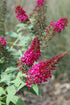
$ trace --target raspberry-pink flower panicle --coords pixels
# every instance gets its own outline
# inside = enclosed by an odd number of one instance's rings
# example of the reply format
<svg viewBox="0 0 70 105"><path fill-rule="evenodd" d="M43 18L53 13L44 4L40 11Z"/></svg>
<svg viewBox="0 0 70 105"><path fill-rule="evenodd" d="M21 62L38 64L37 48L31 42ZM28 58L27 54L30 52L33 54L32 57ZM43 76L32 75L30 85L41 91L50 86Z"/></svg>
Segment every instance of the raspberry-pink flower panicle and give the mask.
<svg viewBox="0 0 70 105"><path fill-rule="evenodd" d="M37 6L38 6L42 7L44 3L44 0L37 0L36 5Z"/></svg>
<svg viewBox="0 0 70 105"><path fill-rule="evenodd" d="M17 18L19 19L19 22L25 22L29 21L29 19L26 13L27 12L23 10L23 6L22 8L19 4L19 6L17 6L15 10L15 14L17 14L16 17Z"/></svg>
<svg viewBox="0 0 70 105"><path fill-rule="evenodd" d="M6 46L6 39L5 39L1 37L0 38L0 46Z"/></svg>
<svg viewBox="0 0 70 105"><path fill-rule="evenodd" d="M52 76L51 71L54 70L55 70L56 66L55 66L61 59L62 58L68 53L66 52L64 52L51 58L50 60L38 63L38 64L32 66L32 68L28 71L27 76L28 74L27 78L26 85L29 86L33 83L35 83L39 85L39 84L43 82L47 82L48 78L51 78Z"/></svg>
<svg viewBox="0 0 70 105"><path fill-rule="evenodd" d="M41 55L40 48L40 44L38 36L37 38L36 36L32 42L32 46L31 44L29 48L24 54L24 57L21 58L21 61L24 62L25 65L27 65L31 66L34 62L35 61L37 61Z"/></svg>
<svg viewBox="0 0 70 105"><path fill-rule="evenodd" d="M51 22L50 24L53 28L56 33L61 33L62 30L64 30L68 23L68 18L61 18L56 22Z"/></svg>

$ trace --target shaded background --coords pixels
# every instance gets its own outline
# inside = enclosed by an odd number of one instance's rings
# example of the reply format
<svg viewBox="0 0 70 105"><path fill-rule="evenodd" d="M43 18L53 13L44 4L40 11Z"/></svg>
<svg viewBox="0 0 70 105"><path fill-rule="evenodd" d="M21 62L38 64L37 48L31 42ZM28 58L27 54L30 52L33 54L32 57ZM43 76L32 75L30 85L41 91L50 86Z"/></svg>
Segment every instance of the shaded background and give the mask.
<svg viewBox="0 0 70 105"><path fill-rule="evenodd" d="M46 105L46 103L51 103L51 105L70 105L70 100L69 102L70 96L68 93L70 92L70 82L69 84L70 80L70 0L48 0L48 4L47 11L45 11L45 13L47 16L47 25L51 24L50 23L50 21L56 21L61 17L68 17L68 21L69 21L68 27L66 27L66 28L61 34L57 34L48 44L48 50L46 47L45 52L45 56L46 54L48 59L55 55L60 53L64 51L68 51L68 53L61 61L58 65L58 67L56 71L53 73L56 74L52 77L55 78L55 82L54 83L53 79L47 84L45 86L45 83L42 87L44 91L43 94L43 98L36 97L29 93L29 95L25 91L25 96L27 97L22 99L25 100L26 104L27 105ZM31 12L35 5L36 1L37 0L7 0L7 8L6 25L6 32L12 31L16 31L15 25L19 22L17 20L14 12L16 4L17 5L22 5L26 11L28 15L30 12L31 14ZM67 90L62 90L65 89ZM30 101L31 100L33 101Z"/></svg>

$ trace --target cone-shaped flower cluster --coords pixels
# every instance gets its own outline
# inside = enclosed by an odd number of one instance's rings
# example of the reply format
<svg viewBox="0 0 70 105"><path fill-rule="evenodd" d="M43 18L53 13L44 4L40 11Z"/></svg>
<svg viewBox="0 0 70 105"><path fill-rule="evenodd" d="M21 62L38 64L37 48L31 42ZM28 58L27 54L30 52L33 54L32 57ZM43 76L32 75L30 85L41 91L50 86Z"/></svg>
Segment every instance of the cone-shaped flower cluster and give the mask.
<svg viewBox="0 0 70 105"><path fill-rule="evenodd" d="M23 7L19 6L17 6L15 10L16 15L17 13L16 18L20 19L19 20L19 22L25 22L29 21L29 19L26 13L23 9Z"/></svg>
<svg viewBox="0 0 70 105"><path fill-rule="evenodd" d="M29 86L31 86L32 83L35 83L39 85L40 83L45 82L49 79L47 78L51 78L52 77L51 72L53 70L55 70L56 65L61 59L63 57L68 53L66 52L64 52L60 54L53 57L49 60L44 62L41 62L33 66L32 67L29 71L28 70L27 76L28 74L27 79L26 85Z"/></svg>
<svg viewBox="0 0 70 105"><path fill-rule="evenodd" d="M0 46L6 46L6 39L5 39L1 37L0 38Z"/></svg>
<svg viewBox="0 0 70 105"><path fill-rule="evenodd" d="M37 0L36 5L37 6L38 6L42 7L44 3L44 0Z"/></svg>
<svg viewBox="0 0 70 105"><path fill-rule="evenodd" d="M29 65L29 66L33 65L34 61L37 61L41 55L40 48L40 44L38 36L37 38L36 36L32 42L32 46L31 44L29 48L24 54L24 57L21 58L21 61L24 62L25 65Z"/></svg>
<svg viewBox="0 0 70 105"><path fill-rule="evenodd" d="M68 19L66 18L61 18L56 22L51 22L50 24L53 28L56 33L61 33L62 30L64 30L68 23Z"/></svg>

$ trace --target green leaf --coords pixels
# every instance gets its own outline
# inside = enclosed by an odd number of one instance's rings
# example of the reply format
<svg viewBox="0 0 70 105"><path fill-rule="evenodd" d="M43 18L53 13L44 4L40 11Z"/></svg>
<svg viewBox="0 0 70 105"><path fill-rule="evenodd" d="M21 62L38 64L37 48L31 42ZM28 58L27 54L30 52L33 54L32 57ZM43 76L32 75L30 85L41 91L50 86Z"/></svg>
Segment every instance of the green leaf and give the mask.
<svg viewBox="0 0 70 105"><path fill-rule="evenodd" d="M16 105L25 105L23 101L19 98L17 96L13 96L11 99L11 102L15 104Z"/></svg>
<svg viewBox="0 0 70 105"><path fill-rule="evenodd" d="M17 33L21 31L22 29L23 28L19 28L18 30L17 28Z"/></svg>
<svg viewBox="0 0 70 105"><path fill-rule="evenodd" d="M14 52L15 50L15 52L18 51L14 48L10 47L7 46L8 51Z"/></svg>
<svg viewBox="0 0 70 105"><path fill-rule="evenodd" d="M22 87L26 85L20 78L24 75L20 72L19 72L15 80L11 82L13 83L14 83L14 84L17 89L18 90L22 88Z"/></svg>
<svg viewBox="0 0 70 105"><path fill-rule="evenodd" d="M32 87L36 94L41 97L42 95L41 94L41 90L42 90L37 84L33 84Z"/></svg>
<svg viewBox="0 0 70 105"><path fill-rule="evenodd" d="M20 72L19 72L15 80L10 83L13 83L13 85L8 87L7 90L8 93L6 103L7 101L7 105L9 105L10 102L12 102L17 105L24 105L24 103L22 103L23 101L17 97L15 96L16 92L17 92L26 85L20 78L23 74ZM14 98L13 99L13 97L14 97ZM15 100L14 101L14 99L15 99Z"/></svg>
<svg viewBox="0 0 70 105"><path fill-rule="evenodd" d="M3 56L0 60L0 63L4 63L4 58Z"/></svg>
<svg viewBox="0 0 70 105"><path fill-rule="evenodd" d="M0 96L3 95L5 95L6 94L4 89L1 87L0 88Z"/></svg>
<svg viewBox="0 0 70 105"><path fill-rule="evenodd" d="M9 86L8 85L7 89L6 89L8 94L10 94L15 95L15 94L17 91L15 86L13 85Z"/></svg>
<svg viewBox="0 0 70 105"><path fill-rule="evenodd" d="M8 35L14 38L17 38L18 36L18 34L14 32L6 32L6 35Z"/></svg>
<svg viewBox="0 0 70 105"><path fill-rule="evenodd" d="M6 101L7 105L10 105L8 104L12 101L11 100L16 93L17 91L14 85L10 85L12 86L7 87L7 89L6 89L8 94L7 97Z"/></svg>
<svg viewBox="0 0 70 105"><path fill-rule="evenodd" d="M30 39L30 37L28 36L22 36L24 37L20 37L20 42L16 45L25 47L27 44L27 43Z"/></svg>
<svg viewBox="0 0 70 105"><path fill-rule="evenodd" d="M0 105L6 105L4 102L0 101Z"/></svg>
<svg viewBox="0 0 70 105"><path fill-rule="evenodd" d="M28 28L29 30L33 28L33 25L29 25Z"/></svg>
<svg viewBox="0 0 70 105"><path fill-rule="evenodd" d="M12 67L13 66L9 67L4 71L7 73L11 73L18 70L18 68Z"/></svg>
<svg viewBox="0 0 70 105"><path fill-rule="evenodd" d="M4 83L8 85L10 84L10 80L12 79L12 75L10 73L9 75L3 72L1 75L1 79L0 82L3 83Z"/></svg>
<svg viewBox="0 0 70 105"><path fill-rule="evenodd" d="M17 33L23 30L26 30L27 29L27 25L22 23L20 23L15 26L18 27L17 32Z"/></svg>
<svg viewBox="0 0 70 105"><path fill-rule="evenodd" d="M30 92L35 95L37 95L33 89L33 88L28 89L28 87L26 86L23 88L28 91L29 92Z"/></svg>
<svg viewBox="0 0 70 105"><path fill-rule="evenodd" d="M16 57L22 57L22 52L23 51L19 50L16 52L12 54Z"/></svg>
<svg viewBox="0 0 70 105"><path fill-rule="evenodd" d="M18 88L18 91L23 88L26 84L23 82L22 83Z"/></svg>
<svg viewBox="0 0 70 105"><path fill-rule="evenodd" d="M6 41L7 43L8 44L14 45L12 44L15 42L10 42Z"/></svg>
<svg viewBox="0 0 70 105"><path fill-rule="evenodd" d="M23 27L25 25L22 23L20 23L15 26L17 27Z"/></svg>

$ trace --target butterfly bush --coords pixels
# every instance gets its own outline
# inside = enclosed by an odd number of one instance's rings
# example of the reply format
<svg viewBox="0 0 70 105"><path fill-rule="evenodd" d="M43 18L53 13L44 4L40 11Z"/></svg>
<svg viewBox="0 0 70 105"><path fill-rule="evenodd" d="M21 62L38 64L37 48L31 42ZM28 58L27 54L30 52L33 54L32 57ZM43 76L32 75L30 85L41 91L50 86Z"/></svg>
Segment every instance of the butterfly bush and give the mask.
<svg viewBox="0 0 70 105"><path fill-rule="evenodd" d="M38 6L42 7L44 3L44 0L37 0L36 5L37 6Z"/></svg>
<svg viewBox="0 0 70 105"><path fill-rule="evenodd" d="M62 52L62 53L57 55L46 61L41 61L39 59L43 53L43 48L47 47L46 46L44 42L46 41L47 42L53 37L55 33L61 33L62 30L64 30L68 23L68 19L66 18L61 18L56 22L51 22L49 26L45 29L46 25L46 19L45 14L46 6L45 4L47 0L37 0L36 5L33 12L34 15L32 15L28 17L25 10L20 5L16 6L15 10L16 18L23 24L17 25L19 26L19 33L17 29L17 32L19 36L15 37L13 37L15 35L13 34L10 35L10 32L8 33L11 37L15 38L15 42L9 42L4 38L0 37L0 80L0 90L2 90L1 94L0 95L0 103L7 105L10 105L11 103L15 105L20 103L20 104L24 105L24 102L17 96L16 95L18 92L22 90L22 88L27 90L33 93L34 94L41 96L41 91L40 87L39 87L42 82L47 82L49 78L52 78L52 71L55 70L56 66L61 59L68 53L66 52ZM18 59L18 55L19 56L23 53L23 45L20 45L20 47L19 47L19 43L21 43L23 39L22 36L23 31L25 32L23 33L28 33L28 31L30 36L30 34L34 36L36 36L35 37L31 44L27 50L20 59ZM19 48L19 54L20 52L21 54L19 55L17 52ZM10 44L8 47L7 45L6 47L6 43ZM50 105L48 102L47 105ZM18 60L16 60L16 56L17 58ZM15 65L16 63L16 67L15 69ZM8 97L11 96L12 98ZM11 45L12 43L12 46L10 46ZM13 53L15 53L16 51L16 54ZM4 75L4 80L3 78ZM26 22L26 26L25 24ZM21 29L20 28L21 27L22 27ZM41 52L42 50L42 54ZM42 60L42 58L40 59ZM32 19L29 19L30 18ZM31 90L28 90L29 89ZM14 94L11 94L12 93ZM22 29L23 28L23 30Z"/></svg>
<svg viewBox="0 0 70 105"><path fill-rule="evenodd" d="M19 22L23 22L21 23L29 21L29 19L26 13L27 12L23 10L23 6L22 8L19 4L19 6L17 6L15 10L15 14L17 14L16 17L17 18L19 19Z"/></svg>
<svg viewBox="0 0 70 105"><path fill-rule="evenodd" d="M61 18L56 22L51 22L50 24L53 28L56 33L61 33L62 30L64 30L68 23L68 19L66 18Z"/></svg>
<svg viewBox="0 0 70 105"><path fill-rule="evenodd" d="M5 39L1 37L0 38L0 46L6 46L6 39Z"/></svg>
<svg viewBox="0 0 70 105"><path fill-rule="evenodd" d="M28 49L24 54L24 56L20 58L21 59L17 61L19 62L15 65L19 67L19 71L20 70L25 74L27 75L25 79L26 86L28 86L29 90L33 83L34 84L40 85L40 83L45 82L47 82L49 77L50 79L52 76L52 71L55 70L56 66L61 59L62 58L68 53L66 52L64 52L53 57L49 60L41 62L39 62L40 63L34 65L34 62L37 62L37 60L39 60L40 55L41 57L40 45L40 41L38 37L37 35L32 42L32 43ZM54 36L54 33L61 33L62 30L64 30L68 23L68 19L66 18L61 18L56 22L50 22L50 25L45 29L45 33L47 34L43 35L43 39L48 41L49 40ZM25 10L24 12L23 7L19 6L17 6L15 10L15 13L18 15L15 17L19 19L19 22L22 22L29 21L28 15L27 17ZM36 5L36 7L42 7L44 3L44 0L37 0Z"/></svg>
<svg viewBox="0 0 70 105"><path fill-rule="evenodd" d="M51 70L55 70L56 66L57 63L58 65L58 63L61 59L63 57L68 53L66 52L64 52L51 58L50 60L38 63L38 64L32 66L32 67L27 73L28 77L27 75L27 80L26 84L27 86L31 86L33 82L34 83L35 83L39 85L39 84L43 82L47 82L48 78L51 78L52 76L51 72L53 71Z"/></svg>

